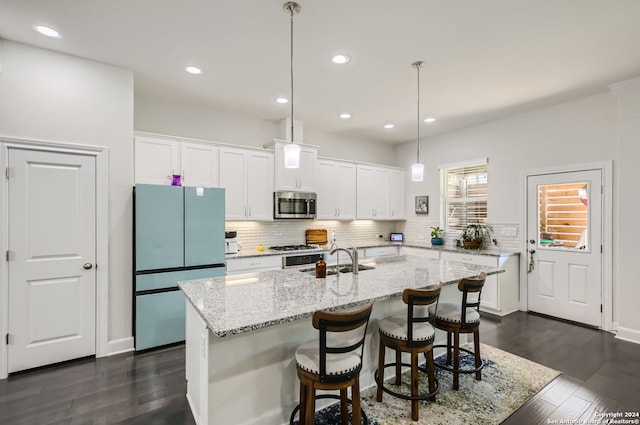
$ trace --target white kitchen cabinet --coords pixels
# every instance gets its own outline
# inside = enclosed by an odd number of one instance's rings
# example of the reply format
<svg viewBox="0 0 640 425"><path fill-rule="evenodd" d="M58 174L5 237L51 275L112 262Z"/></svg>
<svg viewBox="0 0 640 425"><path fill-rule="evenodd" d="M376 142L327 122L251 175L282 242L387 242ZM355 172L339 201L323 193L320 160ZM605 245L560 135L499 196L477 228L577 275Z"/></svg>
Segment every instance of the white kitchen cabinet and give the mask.
<svg viewBox="0 0 640 425"><path fill-rule="evenodd" d="M354 163L324 159L320 159L317 163L317 174L316 178L317 194L317 219L340 220L354 220L356 217L356 166Z"/></svg>
<svg viewBox="0 0 640 425"><path fill-rule="evenodd" d="M135 184L142 184L171 185L171 179L170 178L173 173L182 174L180 156L180 143L176 140L157 138L142 136L136 136L134 143L134 164Z"/></svg>
<svg viewBox="0 0 640 425"><path fill-rule="evenodd" d="M366 247L364 250L364 258L369 259L373 259L382 257L397 256L399 253L399 246L382 246L378 247Z"/></svg>
<svg viewBox="0 0 640 425"><path fill-rule="evenodd" d="M404 171L387 167L372 165L359 164L357 167L357 219L386 220L404 220Z"/></svg>
<svg viewBox="0 0 640 425"><path fill-rule="evenodd" d="M398 220L406 218L404 208L405 203L404 196L404 186L405 172L398 170L389 170L389 178L390 182L389 189L390 193L389 198L389 215L391 220Z"/></svg>
<svg viewBox="0 0 640 425"><path fill-rule="evenodd" d="M390 187L389 174L389 170L381 167L370 165L363 165L359 164L357 167L357 218L362 219L383 220L389 218L389 193Z"/></svg>
<svg viewBox="0 0 640 425"><path fill-rule="evenodd" d="M229 275L278 270L282 269L282 256L278 255L267 255L269 256L252 257L230 258L226 259L226 274Z"/></svg>
<svg viewBox="0 0 640 425"><path fill-rule="evenodd" d="M225 198L226 220L232 220L273 221L273 153L267 151L229 148L220 148L219 160L220 174L220 187L225 188Z"/></svg>
<svg viewBox="0 0 640 425"><path fill-rule="evenodd" d="M519 298L518 294L519 282L519 260L518 255L485 255L469 253L442 251L440 258L446 260L450 260L479 265L504 268L506 272L487 276L481 295L481 310L494 314L502 316L518 310L519 308Z"/></svg>
<svg viewBox="0 0 640 425"><path fill-rule="evenodd" d="M430 259L440 259L440 251L434 249L422 248L410 247L402 246L400 250L400 254L420 257Z"/></svg>
<svg viewBox="0 0 640 425"><path fill-rule="evenodd" d="M180 142L180 149L181 169L183 177L182 185L194 187L219 187L219 147L211 145Z"/></svg>
<svg viewBox="0 0 640 425"><path fill-rule="evenodd" d="M172 174L179 174L183 177L182 186L218 187L219 183L218 174L218 147L213 145L186 142L177 139L143 136L135 136L134 148L135 178L135 184L147 184L170 185Z"/></svg>
<svg viewBox="0 0 640 425"><path fill-rule="evenodd" d="M316 187L315 183L317 159L317 148L313 146L299 144L300 148L300 164L299 168L293 169L284 167L284 147L288 142L274 142L273 144L275 155L275 184L276 190L306 192L316 192Z"/></svg>

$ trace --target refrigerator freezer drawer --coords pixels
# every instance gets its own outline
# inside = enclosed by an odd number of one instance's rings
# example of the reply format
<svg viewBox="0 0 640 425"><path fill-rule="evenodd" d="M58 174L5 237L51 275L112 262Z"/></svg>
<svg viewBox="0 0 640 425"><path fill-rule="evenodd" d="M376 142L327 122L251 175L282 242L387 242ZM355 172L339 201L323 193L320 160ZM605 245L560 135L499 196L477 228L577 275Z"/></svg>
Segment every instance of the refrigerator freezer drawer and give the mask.
<svg viewBox="0 0 640 425"><path fill-rule="evenodd" d="M185 340L185 298L183 293L179 290L166 292L136 296L136 327L135 348L137 351L168 344L183 341Z"/></svg>
<svg viewBox="0 0 640 425"><path fill-rule="evenodd" d="M135 288L136 292L143 291L150 291L160 289L177 287L178 281L225 276L225 267L213 267L211 268L201 268L197 269L145 274L140 274L136 276L136 284Z"/></svg>

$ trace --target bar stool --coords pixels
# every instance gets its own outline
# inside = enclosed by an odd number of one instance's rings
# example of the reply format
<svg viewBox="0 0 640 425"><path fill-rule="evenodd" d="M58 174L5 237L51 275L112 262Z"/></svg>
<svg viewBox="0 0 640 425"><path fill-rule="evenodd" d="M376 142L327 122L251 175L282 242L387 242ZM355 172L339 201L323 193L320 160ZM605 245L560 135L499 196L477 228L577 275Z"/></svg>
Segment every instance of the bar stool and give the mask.
<svg viewBox="0 0 640 425"><path fill-rule="evenodd" d="M296 412L300 411L299 424L311 425L315 423L315 398L339 398L341 402L341 420L343 425L348 424L347 395L347 388L351 386L351 397L353 424L361 424L361 416L359 376L361 371L365 337L369 319L373 306L373 302L364 306L353 309L335 311L317 310L312 317L313 327L319 330L319 337L299 346L295 354L297 373L300 383L300 403L291 414L290 423L292 425ZM340 390L340 395L321 395L316 397L316 390Z"/></svg>
<svg viewBox="0 0 640 425"><path fill-rule="evenodd" d="M429 313L435 315L434 326L438 329L447 332L447 345L435 345L434 348L446 347L446 364L436 364L436 367L453 373L453 390L459 390L459 373L475 373L475 380L481 380L481 370L485 366L480 356L479 333L480 317L479 310L481 291L485 282L486 274L482 271L477 278L463 278L458 283L458 288L462 293L462 304L440 303L437 309L430 307ZM474 352L460 347L459 334L468 334L473 332L474 340ZM474 356L474 368L460 369L460 350ZM453 365L451 355L453 337Z"/></svg>
<svg viewBox="0 0 640 425"><path fill-rule="evenodd" d="M433 402L438 391L438 385L434 375L433 343L435 335L435 330L431 323L433 316L427 309L419 306L428 306L436 311L441 288L439 283L436 288L424 289L404 289L402 298L407 305L407 313L382 319L379 323L379 364L375 374L375 379L377 383L377 401L381 403L383 391L397 397L411 401L411 416L414 421L418 421L419 411L419 401L429 399ZM407 366L411 368L411 396L392 390L384 386L384 370L388 367L395 367L395 385L401 385L402 366ZM429 392L425 394L419 394L419 371L426 373L428 378ZM396 359L394 363L385 364L385 350L386 346L396 352ZM425 353L427 360L426 368L418 367L418 357L419 353ZM402 363L401 356L403 352L411 354L411 364Z"/></svg>

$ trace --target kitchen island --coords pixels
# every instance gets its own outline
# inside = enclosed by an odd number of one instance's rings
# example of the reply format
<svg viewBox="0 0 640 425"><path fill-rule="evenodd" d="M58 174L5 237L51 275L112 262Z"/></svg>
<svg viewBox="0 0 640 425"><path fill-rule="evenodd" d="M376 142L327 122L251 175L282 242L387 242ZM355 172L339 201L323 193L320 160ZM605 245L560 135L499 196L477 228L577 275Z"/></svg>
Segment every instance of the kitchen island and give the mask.
<svg viewBox="0 0 640 425"><path fill-rule="evenodd" d="M187 397L196 422L200 425L229 424L287 424L290 413L298 403L299 393L294 357L297 346L317 335L309 319L315 310L352 307L376 300L368 329L361 379L362 389L374 384L373 373L377 364L377 322L380 318L407 310L400 297L404 288L421 288L443 283L442 301L460 299L455 284L460 278L476 276L481 270L489 274L501 273L501 269L443 260L431 260L408 256L401 256L382 262L368 263L376 268L358 273L339 273L317 280L314 273L291 269L187 281L178 284L186 296L186 363Z"/></svg>

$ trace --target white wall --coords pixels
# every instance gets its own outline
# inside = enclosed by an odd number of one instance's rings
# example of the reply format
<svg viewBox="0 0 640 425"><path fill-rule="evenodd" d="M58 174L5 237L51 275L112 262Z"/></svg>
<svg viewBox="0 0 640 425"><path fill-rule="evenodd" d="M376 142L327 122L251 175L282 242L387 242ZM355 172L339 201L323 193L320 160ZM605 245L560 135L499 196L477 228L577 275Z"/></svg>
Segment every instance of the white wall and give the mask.
<svg viewBox="0 0 640 425"><path fill-rule="evenodd" d="M145 132L198 139L215 142L257 147L261 147L274 139L286 139L281 127L280 121L253 118L241 116L214 109L168 102L163 100L136 95L135 102L135 130ZM319 156L390 165L395 165L395 150L394 146L358 139L341 137L306 126L303 124L304 143L319 146Z"/></svg>
<svg viewBox="0 0 640 425"><path fill-rule="evenodd" d="M133 144L133 76L130 71L115 67L20 44L2 40L0 80L0 136L19 139L55 141L109 147L109 276L109 341L131 337L132 220Z"/></svg>
<svg viewBox="0 0 640 425"><path fill-rule="evenodd" d="M640 78L632 81L619 84L614 89L618 99L618 130L616 172L615 180L618 195L614 207L614 280L616 284L614 298L618 304L619 337L633 341L640 342L640 314L638 314L638 300L640 300L640 285L637 278L638 244L639 233L637 223L638 212L640 208L640 200L637 195L638 191L637 184L639 167L638 162L640 158Z"/></svg>
<svg viewBox="0 0 640 425"><path fill-rule="evenodd" d="M638 167L637 162L640 156L640 82L620 90L618 97L610 91L597 95L441 135L421 141L421 157L425 165L425 182L406 182L408 220L406 227L417 231L413 235L426 238L430 226L439 223L439 180L438 165L484 157L489 159L489 204L488 217L490 223L515 223L522 229L523 203L521 172L525 170L607 161L613 161L613 200L614 204L613 261L613 319L619 330L619 336L640 343L640 319L635 302L640 298L640 288L635 277L637 271L634 265L637 249L637 212L640 207L637 197L625 194L635 194ZM413 200L415 195L430 195L430 213L428 217L412 216ZM415 159L415 142L399 146L397 153L399 165L408 168Z"/></svg>

